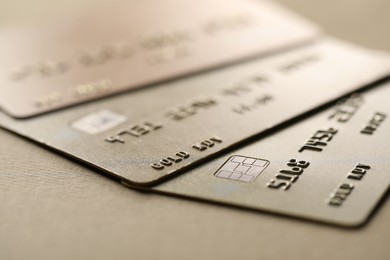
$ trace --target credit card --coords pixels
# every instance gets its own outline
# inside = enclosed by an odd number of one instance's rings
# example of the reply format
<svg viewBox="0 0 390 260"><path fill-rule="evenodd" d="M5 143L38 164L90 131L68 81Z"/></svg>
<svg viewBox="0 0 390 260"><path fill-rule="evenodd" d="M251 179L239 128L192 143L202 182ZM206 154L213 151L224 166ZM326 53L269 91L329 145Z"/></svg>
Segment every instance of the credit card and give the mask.
<svg viewBox="0 0 390 260"><path fill-rule="evenodd" d="M388 75L390 68L390 57L381 52L373 52L334 40L328 39L313 45L276 56L245 63L161 85L157 88L149 88L142 91L121 95L36 117L23 120L15 119L0 113L0 125L17 133L70 156L129 182L139 185L149 185L186 168L241 141L259 134L296 117Z"/></svg>
<svg viewBox="0 0 390 260"><path fill-rule="evenodd" d="M115 0L101 8L72 19L64 19L39 26L31 26L12 28L2 28L0 35L0 72L0 107L11 116L21 118L29 117L131 89L205 70L225 64L255 56L290 48L311 40L319 35L317 27L269 1L247 0L196 0L124 1Z"/></svg>
<svg viewBox="0 0 390 260"><path fill-rule="evenodd" d="M390 107L388 99L390 95L390 84L388 83L362 95L355 94L342 101L335 107L242 148L233 151L152 188L155 191L248 208L351 227L363 224L368 218L375 207L388 190L390 185Z"/></svg>

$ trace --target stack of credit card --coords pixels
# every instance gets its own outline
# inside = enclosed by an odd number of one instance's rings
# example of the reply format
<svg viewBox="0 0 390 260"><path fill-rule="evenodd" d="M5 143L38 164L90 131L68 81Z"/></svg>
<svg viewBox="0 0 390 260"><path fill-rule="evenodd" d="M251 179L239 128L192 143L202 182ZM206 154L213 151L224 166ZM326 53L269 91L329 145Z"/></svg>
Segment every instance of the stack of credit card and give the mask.
<svg viewBox="0 0 390 260"><path fill-rule="evenodd" d="M316 25L267 0L162 0L157 2L145 1L131 2L119 1L92 10L80 17L67 18L46 24L1 29L0 36L2 55L0 62L0 126L39 144L115 177L128 187L212 202L346 226L356 226L365 222L390 187L389 123L390 106L386 99L390 94L390 54L361 47L327 36Z"/></svg>

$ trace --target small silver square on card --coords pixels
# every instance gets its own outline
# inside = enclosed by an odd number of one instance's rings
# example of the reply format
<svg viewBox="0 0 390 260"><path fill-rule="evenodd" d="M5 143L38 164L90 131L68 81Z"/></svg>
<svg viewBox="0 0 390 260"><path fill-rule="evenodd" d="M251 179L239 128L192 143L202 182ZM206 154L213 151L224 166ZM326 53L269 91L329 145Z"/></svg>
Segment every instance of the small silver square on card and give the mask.
<svg viewBox="0 0 390 260"><path fill-rule="evenodd" d="M227 179L239 181L244 182L253 182L263 171L269 164L270 162L267 160L238 155L234 155L229 158L218 170L214 175L217 177Z"/></svg>

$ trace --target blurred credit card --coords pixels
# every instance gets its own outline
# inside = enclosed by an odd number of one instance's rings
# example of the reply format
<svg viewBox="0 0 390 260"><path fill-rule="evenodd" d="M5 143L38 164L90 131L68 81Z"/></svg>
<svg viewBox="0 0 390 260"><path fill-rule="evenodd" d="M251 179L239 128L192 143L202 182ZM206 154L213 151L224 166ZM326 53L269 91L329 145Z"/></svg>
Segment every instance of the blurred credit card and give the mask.
<svg viewBox="0 0 390 260"><path fill-rule="evenodd" d="M282 214L345 226L356 226L365 222L375 207L388 190L390 185L390 107L388 99L390 95L390 84L388 83L362 95L355 94L340 102L337 106L247 146L233 151L161 184L153 188L155 191L237 206Z"/></svg>
<svg viewBox="0 0 390 260"><path fill-rule="evenodd" d="M239 142L259 134L329 102L387 76L390 70L390 58L383 53L371 51L331 39L327 39L315 44L279 55L236 65L160 85L156 88L149 88L139 91L116 96L27 119L15 119L4 113L0 114L0 125L11 130L136 185L150 185L168 176L184 170L190 166Z"/></svg>
<svg viewBox="0 0 390 260"><path fill-rule="evenodd" d="M242 0L161 0L159 1L112 1L109 5L76 18L48 23L39 27L27 26L23 28L3 28L0 34L0 94L0 106L3 111L14 117L21 118L29 117L131 89L209 69L258 55L266 54L290 48L311 40L319 35L316 27L275 4L268 1Z"/></svg>

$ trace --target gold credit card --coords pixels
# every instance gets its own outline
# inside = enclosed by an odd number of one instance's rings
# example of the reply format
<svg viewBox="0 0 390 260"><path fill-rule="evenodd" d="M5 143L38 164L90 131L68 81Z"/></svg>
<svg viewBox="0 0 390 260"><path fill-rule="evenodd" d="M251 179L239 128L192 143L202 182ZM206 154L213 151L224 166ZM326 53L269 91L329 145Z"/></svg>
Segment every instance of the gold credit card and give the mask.
<svg viewBox="0 0 390 260"><path fill-rule="evenodd" d="M162 0L158 1L115 1L109 5L74 19L63 20L35 27L3 29L0 34L0 93L0 108L11 116L19 118L26 118L57 109L162 81L200 71L235 61L292 47L315 38L318 34L317 28L313 25L268 1L242 0Z"/></svg>
<svg viewBox="0 0 390 260"><path fill-rule="evenodd" d="M0 125L17 133L136 185L150 185L169 176L184 170L210 156L220 152L241 141L259 134L340 97L390 75L390 60L387 54L372 51L332 39L324 39L323 41L285 53L236 65L159 85L155 88L147 88L141 91L126 93L28 119L15 119L4 113L0 113Z"/></svg>
<svg viewBox="0 0 390 260"><path fill-rule="evenodd" d="M220 203L265 211L345 226L356 226L364 223L390 187L390 107L389 103L390 91L390 82L362 94L354 94L328 110L255 142L226 154L152 188L156 191Z"/></svg>

